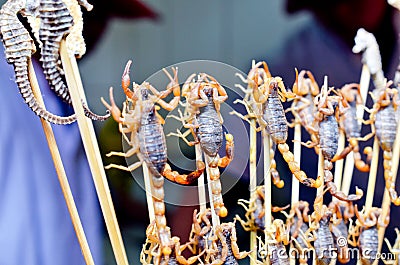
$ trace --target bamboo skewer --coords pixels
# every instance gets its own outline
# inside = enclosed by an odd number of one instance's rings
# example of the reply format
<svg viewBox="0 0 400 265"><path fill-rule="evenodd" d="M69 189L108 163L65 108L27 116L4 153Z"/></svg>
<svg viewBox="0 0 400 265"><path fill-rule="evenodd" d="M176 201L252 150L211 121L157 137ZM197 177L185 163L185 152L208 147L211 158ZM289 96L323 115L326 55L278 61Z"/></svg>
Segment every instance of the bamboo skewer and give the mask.
<svg viewBox="0 0 400 265"><path fill-rule="evenodd" d="M249 187L250 193L250 201L254 198L257 187L257 167L256 163L257 157L257 139L256 124L256 120L251 118L250 133L250 146L249 167L250 183ZM250 250L256 250L251 253L250 265L256 265L257 253L257 231L250 231Z"/></svg>
<svg viewBox="0 0 400 265"><path fill-rule="evenodd" d="M370 81L370 73L367 65L363 65L360 80L360 89L361 95L363 102L363 106L357 106L357 116L359 124L360 124L364 114L364 107L362 107L366 105L366 100L367 98ZM341 186L342 191L346 194L349 194L352 177L354 168L354 156L353 152L350 152L346 157L345 166L343 175L342 188Z"/></svg>
<svg viewBox="0 0 400 265"><path fill-rule="evenodd" d="M60 184L67 206L78 241L86 264L89 265L94 265L94 261L83 229L82 225L71 190L62 161L52 128L49 122L48 122L43 119L41 119L42 126L48 143L49 148ZM31 61L29 61L29 78L34 95L36 99L43 109L45 109L44 103L39 87L34 70L33 66Z"/></svg>
<svg viewBox="0 0 400 265"><path fill-rule="evenodd" d="M378 167L379 153L380 149L378 140L374 137L373 151L372 158L368 180L368 185L365 204L365 210L366 212L372 207L373 203L374 194L376 181L377 171Z"/></svg>
<svg viewBox="0 0 400 265"><path fill-rule="evenodd" d="M142 165L144 181L146 194L146 199L148 208L149 220L151 224L155 219L155 214L152 196L153 196L152 181L151 177L151 173L148 168L145 162Z"/></svg>
<svg viewBox="0 0 400 265"><path fill-rule="evenodd" d="M295 120L296 124L294 130L294 152L293 150L294 156L294 160L299 166L301 162L301 126L300 122L296 121ZM291 201L291 205L299 201L299 191L300 183L292 173L292 186Z"/></svg>
<svg viewBox="0 0 400 265"><path fill-rule="evenodd" d="M266 130L265 128L263 131L263 141L264 169L264 175L265 197L264 205L265 209L265 228L267 229L271 227L272 223L272 217L271 213L272 207L272 200L271 191L272 191L270 167L270 147L271 145L270 140L271 142L270 137Z"/></svg>
<svg viewBox="0 0 400 265"><path fill-rule="evenodd" d="M206 197L205 184L204 173L202 173L200 177L198 179L198 192L200 208L200 212L205 212L207 207L206 202L207 204ZM201 148L199 144L196 144L195 147L196 161L203 161L202 157L202 153Z"/></svg>
<svg viewBox="0 0 400 265"><path fill-rule="evenodd" d="M73 107L77 116L78 124L85 150L98 196L108 232L115 257L118 265L127 265L128 262L123 243L110 193L109 188L96 137L93 125L89 119L85 117L82 105L81 99L85 102L85 95L80 77L78 68L75 57L68 55L66 44L64 39L61 43L61 47L60 51L62 63L65 73L66 80L70 91Z"/></svg>
<svg viewBox="0 0 400 265"><path fill-rule="evenodd" d="M342 181L343 177L343 168L344 160L342 159L335 162L334 182L338 190L342 189L341 188ZM340 154L343 150L345 146L345 134L343 130L340 130L340 132L338 144L337 154ZM331 199L336 200L337 200L336 196Z"/></svg>

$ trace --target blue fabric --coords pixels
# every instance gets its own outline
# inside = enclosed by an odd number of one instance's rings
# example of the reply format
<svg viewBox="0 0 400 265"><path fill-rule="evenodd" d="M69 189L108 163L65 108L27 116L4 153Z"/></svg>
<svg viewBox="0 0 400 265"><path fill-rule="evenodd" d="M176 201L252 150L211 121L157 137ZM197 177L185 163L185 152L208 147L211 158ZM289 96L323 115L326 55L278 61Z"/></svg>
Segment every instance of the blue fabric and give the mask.
<svg viewBox="0 0 400 265"><path fill-rule="evenodd" d="M13 66L6 63L4 56L3 47L0 47L0 89L1 93L0 114L0 143L1 148L0 157L0 265L22 264L27 265L56 265L85 264L80 248L60 186L41 124L39 119L24 102L14 81L14 75ZM102 219L93 183L80 138L77 123L68 126L52 125L67 175L89 245L96 264L102 264L101 248L102 244ZM36 63L36 70L38 79L47 108L60 115L64 115L58 99L49 89L47 82Z"/></svg>

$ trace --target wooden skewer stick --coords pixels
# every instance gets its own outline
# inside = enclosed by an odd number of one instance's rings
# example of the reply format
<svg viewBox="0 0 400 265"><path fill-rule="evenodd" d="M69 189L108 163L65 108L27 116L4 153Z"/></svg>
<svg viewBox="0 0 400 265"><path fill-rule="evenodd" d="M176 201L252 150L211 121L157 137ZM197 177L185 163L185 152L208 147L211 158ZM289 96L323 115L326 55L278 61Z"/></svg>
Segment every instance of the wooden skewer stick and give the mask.
<svg viewBox="0 0 400 265"><path fill-rule="evenodd" d="M296 124L294 130L294 152L293 150L294 156L294 160L299 166L301 163L301 125L299 121L295 121ZM292 173L292 186L291 201L291 205L299 201L299 193L300 183Z"/></svg>
<svg viewBox="0 0 400 265"><path fill-rule="evenodd" d="M84 232L76 206L69 184L59 151L53 131L50 123L41 118L42 125L48 144L49 148L60 184L67 206L73 225L75 232L77 236L84 259L87 265L94 265L94 261ZM44 101L43 100L36 77L33 66L31 61L29 59L29 77L31 85L34 95L36 99L43 109L45 109Z"/></svg>
<svg viewBox="0 0 400 265"><path fill-rule="evenodd" d="M372 207L373 203L374 194L376 181L377 171L378 167L379 153L380 149L378 139L377 141L376 136L374 139L372 159L370 166L370 170L368 180L368 186L366 195L365 208L365 212L369 212L367 211Z"/></svg>
<svg viewBox="0 0 400 265"><path fill-rule="evenodd" d="M212 218L212 225L213 229L220 225L220 220L218 215L216 214L214 206L214 201L213 199L214 197L212 193L211 184L211 180L210 176L212 175L211 171L216 170L220 170L217 168L210 168L209 165L212 160L208 155L204 153L204 155L206 163L207 181L208 183L208 191L209 195L211 212Z"/></svg>
<svg viewBox="0 0 400 265"><path fill-rule="evenodd" d="M272 210L272 198L271 193L272 191L270 167L270 152L271 140L269 135L266 130L267 129L263 129L262 134L263 132L263 141L264 169L264 175L265 197L264 205L265 209L265 228L268 229L271 227L272 223L272 214L271 216Z"/></svg>
<svg viewBox="0 0 400 265"><path fill-rule="evenodd" d="M128 265L128 262L120 231L111 197L109 188L96 137L93 125L89 119L85 117L81 99L86 103L86 99L75 57L68 55L66 44L64 39L61 43L61 47L60 51L62 63L65 73L66 80L70 91L73 107L77 116L78 126L80 131L86 154L92 174L93 179L108 232L115 257L118 265Z"/></svg>
<svg viewBox="0 0 400 265"><path fill-rule="evenodd" d="M342 189L341 188L342 181L343 175L343 167L344 161L345 160L341 159L335 162L334 182L338 190ZM340 130L340 132L338 144L337 154L340 154L343 150L345 146L345 134L343 130ZM337 200L336 196L331 199L336 200Z"/></svg>
<svg viewBox="0 0 400 265"><path fill-rule="evenodd" d="M155 214L152 196L153 196L152 188L152 184L151 173L148 168L145 162L142 165L144 181L146 194L146 198L148 209L150 223L152 223L155 219Z"/></svg>
<svg viewBox="0 0 400 265"><path fill-rule="evenodd" d="M249 167L250 183L249 187L250 193L250 201L256 196L257 182L257 140L256 124L256 120L251 118L250 133L250 148ZM256 265L257 255L257 231L251 231L250 236L250 250L254 250L251 254L250 265Z"/></svg>
<svg viewBox="0 0 400 265"><path fill-rule="evenodd" d="M367 65L363 65L360 80L360 89L361 95L363 102L363 106L357 106L357 116L359 124L360 124L364 114L364 107L366 103L368 92L370 81L370 73ZM344 167L343 179L341 189L344 193L348 195L349 194L352 177L354 168L354 156L353 152L351 152L346 156L345 169Z"/></svg>
<svg viewBox="0 0 400 265"><path fill-rule="evenodd" d="M205 184L204 173L202 173L200 177L198 179L198 192L200 208L200 212L205 212L207 207L206 202L207 204L206 197ZM202 153L201 148L199 144L196 144L195 147L196 161L203 161L202 157Z"/></svg>

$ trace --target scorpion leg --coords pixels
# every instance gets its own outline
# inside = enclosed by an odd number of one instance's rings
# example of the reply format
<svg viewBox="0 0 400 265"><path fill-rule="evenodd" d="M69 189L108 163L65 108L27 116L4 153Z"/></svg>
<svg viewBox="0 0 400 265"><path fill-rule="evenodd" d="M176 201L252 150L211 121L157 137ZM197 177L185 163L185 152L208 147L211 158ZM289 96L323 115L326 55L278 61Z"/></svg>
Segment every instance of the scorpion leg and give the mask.
<svg viewBox="0 0 400 265"><path fill-rule="evenodd" d="M180 174L176 171L172 171L170 166L167 163L162 173L163 176L169 180L176 183L183 185L188 185L192 183L200 177L203 173L204 172L205 166L204 162L200 161L196 161L196 170L189 174Z"/></svg>
<svg viewBox="0 0 400 265"><path fill-rule="evenodd" d="M218 167L222 167L224 168L229 165L229 163L233 160L234 156L234 146L233 135L229 134L225 134L226 146L226 155L218 160Z"/></svg>
<svg viewBox="0 0 400 265"><path fill-rule="evenodd" d="M125 166L114 164L110 164L106 166L105 165L105 169L115 168L118 169L130 172L134 171L136 169L141 166L143 162L141 161L139 161L127 167Z"/></svg>
<svg viewBox="0 0 400 265"><path fill-rule="evenodd" d="M289 150L289 146L285 143L278 143L278 148L287 164L288 164L289 168L295 177L303 184L309 187L317 188L321 186L323 183L322 176L317 176L319 177L315 180L311 178L308 178L305 172L301 170L300 169L299 165L294 161L294 155Z"/></svg>

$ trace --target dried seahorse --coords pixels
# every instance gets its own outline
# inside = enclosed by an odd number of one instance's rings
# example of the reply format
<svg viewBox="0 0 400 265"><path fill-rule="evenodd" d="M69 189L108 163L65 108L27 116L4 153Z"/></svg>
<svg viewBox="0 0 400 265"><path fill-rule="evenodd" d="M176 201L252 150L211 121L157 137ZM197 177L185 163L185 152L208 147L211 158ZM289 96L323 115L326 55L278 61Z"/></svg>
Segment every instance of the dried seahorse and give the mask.
<svg viewBox="0 0 400 265"><path fill-rule="evenodd" d="M15 80L22 96L27 104L35 114L47 121L56 124L70 124L76 120L75 115L73 115L66 117L62 117L49 112L40 106L34 97L28 74L28 63L31 58L31 56L36 50L34 43L28 32L19 20L17 16L18 13L25 13L26 0L8 0L2 7L0 11L0 33L2 41L5 47L5 53L8 64L13 64L15 73Z"/></svg>
<svg viewBox="0 0 400 265"><path fill-rule="evenodd" d="M41 56L40 60L42 63L44 73L46 78L49 82L51 89L55 91L57 95L70 105L72 105L69 91L62 76L63 74L62 67L60 63L60 57L59 53L60 49L60 43L64 36L70 33L70 29L73 28L73 19L66 5L62 0L41 0L39 8L40 25L39 32L39 38L41 45ZM85 103L82 102L84 110L86 116L93 120L106 120L111 114L107 114L104 116L100 116L89 110Z"/></svg>

